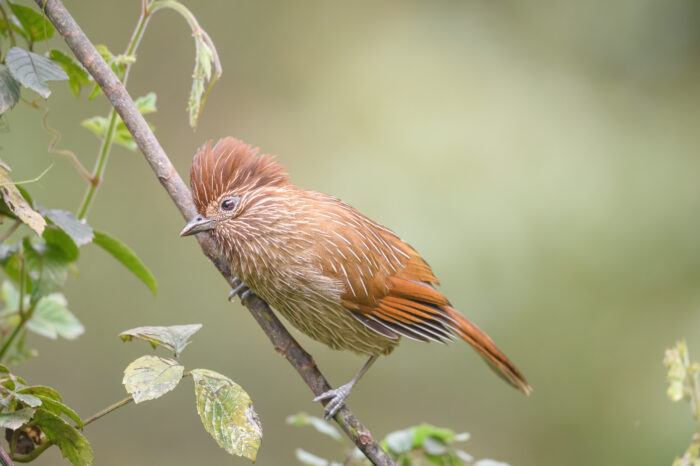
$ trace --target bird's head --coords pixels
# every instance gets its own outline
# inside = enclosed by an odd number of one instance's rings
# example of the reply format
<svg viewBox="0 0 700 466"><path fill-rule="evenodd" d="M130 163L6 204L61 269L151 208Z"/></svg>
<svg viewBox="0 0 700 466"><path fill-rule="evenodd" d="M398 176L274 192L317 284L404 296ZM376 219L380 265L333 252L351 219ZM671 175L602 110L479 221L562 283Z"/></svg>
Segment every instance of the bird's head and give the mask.
<svg viewBox="0 0 700 466"><path fill-rule="evenodd" d="M253 227L252 223L266 220L272 209L265 210L265 204L275 198L274 194L281 189L292 187L284 168L275 162L270 154L257 155L258 149L230 137L219 140L214 146L209 142L198 149L192 164L190 174L190 183L194 202L198 213L180 232L181 237L212 230L221 236ZM244 228L239 225L243 220L248 224Z"/></svg>

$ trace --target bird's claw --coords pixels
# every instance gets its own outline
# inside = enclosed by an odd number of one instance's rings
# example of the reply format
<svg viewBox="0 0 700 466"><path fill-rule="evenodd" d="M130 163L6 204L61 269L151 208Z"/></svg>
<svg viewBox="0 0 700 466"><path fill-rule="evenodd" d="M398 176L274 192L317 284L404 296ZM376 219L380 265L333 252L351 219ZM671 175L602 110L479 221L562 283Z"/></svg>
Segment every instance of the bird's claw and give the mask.
<svg viewBox="0 0 700 466"><path fill-rule="evenodd" d="M324 408L325 414L324 418L328 420L334 416L340 409L344 405L345 401L350 394L352 384L349 383L336 389L329 390L314 398L314 403L322 400L331 399Z"/></svg>
<svg viewBox="0 0 700 466"><path fill-rule="evenodd" d="M234 277L231 281L231 285L233 288L230 292L228 296L228 300L231 301L240 293L241 302L245 304L245 299L249 296L251 292L249 288L238 278Z"/></svg>

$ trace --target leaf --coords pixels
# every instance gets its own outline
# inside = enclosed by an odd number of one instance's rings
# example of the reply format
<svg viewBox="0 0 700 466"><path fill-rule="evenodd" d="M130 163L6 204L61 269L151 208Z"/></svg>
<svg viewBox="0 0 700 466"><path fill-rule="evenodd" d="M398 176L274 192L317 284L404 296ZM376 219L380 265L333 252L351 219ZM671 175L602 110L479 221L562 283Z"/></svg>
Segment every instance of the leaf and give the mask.
<svg viewBox="0 0 700 466"><path fill-rule="evenodd" d="M509 464L507 463L494 460L490 459L482 459L473 464L475 465L473 466L509 466Z"/></svg>
<svg viewBox="0 0 700 466"><path fill-rule="evenodd" d="M196 369L191 371L194 380L197 409L205 428L221 447L231 454L245 457L255 462L262 436L262 427L249 395L238 385L229 378L211 370L203 369Z"/></svg>
<svg viewBox="0 0 700 466"><path fill-rule="evenodd" d="M31 8L8 2L12 12L19 21L23 29L25 37L31 42L41 41L52 37L54 33L54 27L43 15Z"/></svg>
<svg viewBox="0 0 700 466"><path fill-rule="evenodd" d="M67 278L68 268L70 261L62 249L54 244L43 241L36 244L32 244L28 237L25 237L23 244L26 262L26 266L29 272L31 288L31 302L36 302L42 297L48 295L63 286Z"/></svg>
<svg viewBox="0 0 700 466"><path fill-rule="evenodd" d="M64 70L68 76L70 89L76 97L79 97L82 85L87 85L92 82L86 69L78 62L71 57L58 50L54 49L50 51L49 58L60 65Z"/></svg>
<svg viewBox="0 0 700 466"><path fill-rule="evenodd" d="M31 386L25 387L19 390L18 389L18 393L31 394L46 398L51 399L58 401L62 401L60 394L50 387L38 385L35 386Z"/></svg>
<svg viewBox="0 0 700 466"><path fill-rule="evenodd" d="M78 259L79 253L78 247L69 235L54 225L48 225L45 229L42 235L46 242L59 248L64 254L67 261L72 262Z"/></svg>
<svg viewBox="0 0 700 466"><path fill-rule="evenodd" d="M137 145L128 129L119 117L113 136L113 142L133 151L138 149ZM109 123L107 118L100 116L96 116L82 121L81 125L91 131L102 140L106 135ZM156 111L156 94L152 92L136 99L135 103L140 112L145 115ZM153 126L149 123L149 127L153 130Z"/></svg>
<svg viewBox="0 0 700 466"><path fill-rule="evenodd" d="M5 280L0 288L0 295L5 303L5 311L14 312L18 311L19 305L19 298L20 300L19 292L9 280Z"/></svg>
<svg viewBox="0 0 700 466"><path fill-rule="evenodd" d="M28 406L33 408L41 406L42 402L39 398L31 394L13 393L14 398L20 401L24 404Z"/></svg>
<svg viewBox="0 0 700 466"><path fill-rule="evenodd" d="M173 360L149 355L141 357L134 361L125 368L123 382L127 392L132 395L135 403L139 403L143 401L155 399L174 389L183 377L184 367Z"/></svg>
<svg viewBox="0 0 700 466"><path fill-rule="evenodd" d="M343 442L343 438L336 428L328 422L320 418L313 416L311 416L304 412L303 412L287 417L286 423L297 426L312 426L319 432L325 435L327 435L338 441Z"/></svg>
<svg viewBox="0 0 700 466"><path fill-rule="evenodd" d="M38 409L35 414L33 419L36 424L46 436L50 440L60 448L63 456L75 466L89 466L93 463L94 455L92 449L87 440L77 429L55 414L49 411L42 409Z"/></svg>
<svg viewBox="0 0 700 466"><path fill-rule="evenodd" d="M39 235L43 233L46 222L42 216L31 207L9 177L9 168L0 162L0 193L6 206L24 223Z"/></svg>
<svg viewBox="0 0 700 466"><path fill-rule="evenodd" d="M387 435L383 443L386 443L387 447L394 453L398 455L406 453L412 450L414 445L414 429L412 428L405 429L393 432Z"/></svg>
<svg viewBox="0 0 700 466"><path fill-rule="evenodd" d="M311 453L300 448L295 449L295 456L299 462L306 466L343 466L339 464L341 463L331 462L323 458L317 456Z"/></svg>
<svg viewBox="0 0 700 466"><path fill-rule="evenodd" d="M449 444L455 439L455 433L451 429L443 428L439 428L425 423L420 425L413 427L414 435L414 448L424 446L425 439L431 438L439 440L442 444Z"/></svg>
<svg viewBox="0 0 700 466"><path fill-rule="evenodd" d="M0 413L0 427L15 430L19 428L26 423L29 422L34 414L35 409L31 408L23 408L16 411L10 412L6 412Z"/></svg>
<svg viewBox="0 0 700 466"><path fill-rule="evenodd" d="M213 85L221 75L221 68L219 62L218 55L212 43L208 41L204 34L200 31L193 34L195 41L196 50L195 63L192 85L188 101L187 109L189 113L189 123L192 128L196 128L200 114L206 100L206 98ZM216 71L212 80L212 65L214 65ZM209 85L205 93L205 84L208 80Z"/></svg>
<svg viewBox="0 0 700 466"><path fill-rule="evenodd" d="M41 298L37 304L31 319L26 324L27 328L32 331L45 337L55 339L59 336L71 340L75 339L84 333L85 329L78 319L66 307L67 303L65 297L59 293L55 293Z"/></svg>
<svg viewBox="0 0 700 466"><path fill-rule="evenodd" d="M144 96L139 97L134 102L140 113L144 115L158 111L156 107L157 96L154 92L150 92Z"/></svg>
<svg viewBox="0 0 700 466"><path fill-rule="evenodd" d="M58 416L64 414L69 418L75 422L77 427L81 429L83 428L83 424L82 420L78 414L72 409L67 406L61 402L49 397L41 395L36 396L41 400L42 404L42 408Z"/></svg>
<svg viewBox="0 0 700 466"><path fill-rule="evenodd" d="M135 338L147 341L155 348L160 344L174 352L176 357L181 354L185 347L190 344L190 337L202 328L202 324L191 324L189 325L180 325L164 327L154 326L145 326L132 329L122 332L119 336L124 341L129 341Z"/></svg>
<svg viewBox="0 0 700 466"><path fill-rule="evenodd" d="M12 76L24 86L29 88L35 91L45 98L49 97L51 92L46 84L47 81L66 80L70 78L61 67L52 61L35 53L24 50L18 47L12 47L7 53L5 58L7 66Z"/></svg>
<svg viewBox="0 0 700 466"><path fill-rule="evenodd" d="M0 65L0 116L8 110L14 107L19 100L20 94L20 85L11 75L6 65Z"/></svg>
<svg viewBox="0 0 700 466"><path fill-rule="evenodd" d="M71 237L76 246L82 246L91 242L94 237L93 229L84 222L79 219L71 212L65 210L55 209L47 209L39 207L39 212L41 213L67 234Z"/></svg>
<svg viewBox="0 0 700 466"><path fill-rule="evenodd" d="M132 250L116 239L104 233L98 231L94 231L94 243L103 248L119 261L146 284L156 296L157 286L156 281L152 274L140 260Z"/></svg>

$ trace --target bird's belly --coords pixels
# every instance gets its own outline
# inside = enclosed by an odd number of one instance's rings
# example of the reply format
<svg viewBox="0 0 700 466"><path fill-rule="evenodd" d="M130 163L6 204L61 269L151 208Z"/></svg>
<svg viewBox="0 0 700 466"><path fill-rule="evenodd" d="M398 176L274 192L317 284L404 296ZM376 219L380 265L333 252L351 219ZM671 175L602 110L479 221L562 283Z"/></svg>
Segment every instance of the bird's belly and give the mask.
<svg viewBox="0 0 700 466"><path fill-rule="evenodd" d="M357 353L376 356L389 354L399 343L399 339L390 339L371 330L353 317L350 311L338 304L330 303L295 301L289 301L271 304L295 327L312 338L325 344L334 349L351 350Z"/></svg>

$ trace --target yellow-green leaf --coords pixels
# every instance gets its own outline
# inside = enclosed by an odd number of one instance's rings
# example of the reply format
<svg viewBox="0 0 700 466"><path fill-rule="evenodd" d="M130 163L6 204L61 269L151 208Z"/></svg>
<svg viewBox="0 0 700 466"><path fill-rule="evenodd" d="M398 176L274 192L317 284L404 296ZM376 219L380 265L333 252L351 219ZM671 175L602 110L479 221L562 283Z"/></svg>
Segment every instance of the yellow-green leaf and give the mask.
<svg viewBox="0 0 700 466"><path fill-rule="evenodd" d="M243 456L251 460L255 461L262 437L262 426L248 394L238 385L227 377L214 371L203 369L196 369L191 371L194 381L197 409L205 428L221 447L232 455Z"/></svg>
<svg viewBox="0 0 700 466"><path fill-rule="evenodd" d="M150 355L146 355L139 358L128 365L124 372L123 384L125 385L126 391L132 395L135 403L157 398L170 391L176 387L182 378L184 371L184 367L171 359L162 358Z"/></svg>

